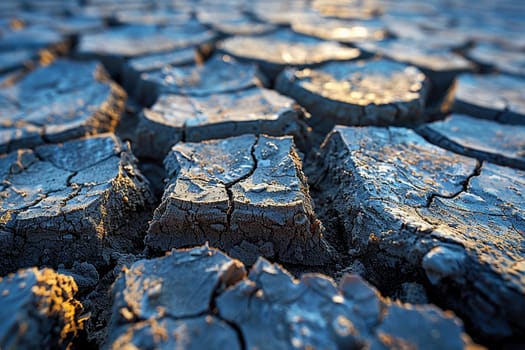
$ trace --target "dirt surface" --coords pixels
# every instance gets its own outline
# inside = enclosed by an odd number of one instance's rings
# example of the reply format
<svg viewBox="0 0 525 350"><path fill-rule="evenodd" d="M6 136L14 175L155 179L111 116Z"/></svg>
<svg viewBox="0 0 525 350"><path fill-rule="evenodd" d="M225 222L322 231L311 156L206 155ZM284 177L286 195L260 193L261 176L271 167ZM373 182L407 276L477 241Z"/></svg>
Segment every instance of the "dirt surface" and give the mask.
<svg viewBox="0 0 525 350"><path fill-rule="evenodd" d="M524 101L525 5L518 1L480 1L300 0L67 1L6 0L0 3L0 349L410 349L520 349L525 347L525 106Z"/></svg>

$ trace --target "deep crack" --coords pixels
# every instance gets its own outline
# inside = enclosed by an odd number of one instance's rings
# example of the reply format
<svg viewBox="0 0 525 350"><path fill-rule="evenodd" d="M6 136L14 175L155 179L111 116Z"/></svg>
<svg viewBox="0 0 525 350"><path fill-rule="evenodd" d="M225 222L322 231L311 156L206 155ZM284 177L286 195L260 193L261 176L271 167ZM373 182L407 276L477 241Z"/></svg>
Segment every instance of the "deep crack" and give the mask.
<svg viewBox="0 0 525 350"><path fill-rule="evenodd" d="M259 140L259 136L255 135L256 139L252 145L250 152L252 159L253 163L252 167L248 173L231 182L224 184L228 197L228 203L227 218L226 232L230 232L231 224L231 216L235 208L234 202L233 193L231 189L234 185L252 176L256 169L258 164L257 159L255 155L255 148Z"/></svg>
<svg viewBox="0 0 525 350"><path fill-rule="evenodd" d="M471 179L480 175L483 164L483 161L477 160L477 163L472 173L461 183L462 187L460 190L450 195L445 195L437 193L431 193L427 200L425 207L429 209L433 202L436 197L446 199L454 199L462 193L467 192Z"/></svg>

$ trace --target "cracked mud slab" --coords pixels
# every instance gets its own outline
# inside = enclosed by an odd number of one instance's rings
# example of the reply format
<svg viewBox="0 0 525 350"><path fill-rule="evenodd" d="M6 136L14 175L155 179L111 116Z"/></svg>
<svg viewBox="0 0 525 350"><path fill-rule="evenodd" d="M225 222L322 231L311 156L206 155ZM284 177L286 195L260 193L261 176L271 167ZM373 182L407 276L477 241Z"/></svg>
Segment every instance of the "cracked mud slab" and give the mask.
<svg viewBox="0 0 525 350"><path fill-rule="evenodd" d="M262 86L266 85L265 79L260 73L255 65L241 63L237 62L230 57L217 55L208 60L203 64L185 67L167 67L159 71L142 74L141 79L138 83L136 93L138 99L148 105L152 105L161 94L175 94L193 96L204 96L213 94L238 91L257 86Z"/></svg>
<svg viewBox="0 0 525 350"><path fill-rule="evenodd" d="M164 69L168 69L173 66L181 66L195 64L199 59L197 50L194 47L175 50L170 52L150 55L129 59L122 68L121 77L123 86L132 96L136 95L135 86L140 80L141 75L145 73L157 71Z"/></svg>
<svg viewBox="0 0 525 350"><path fill-rule="evenodd" d="M156 210L146 238L146 245L156 251L165 251L175 247L183 247L207 242L248 263L253 263L259 255L281 261L309 265L321 265L330 261L329 247L323 237L323 228L315 216L305 179L301 167L301 162L295 150L291 137L278 137L244 135L221 140L206 141L199 143L180 143L173 147L165 162L168 181L161 205Z"/></svg>
<svg viewBox="0 0 525 350"><path fill-rule="evenodd" d="M17 50L0 51L0 74L6 73L12 71L23 68L30 65L38 56L38 50L30 49L15 49Z"/></svg>
<svg viewBox="0 0 525 350"><path fill-rule="evenodd" d="M398 279L418 278L425 282L434 299L462 315L469 325L483 336L495 338L511 338L523 333L525 324L519 315L525 313L524 230L523 195L520 191L525 173L521 171L485 163L481 166L473 159L458 155L430 144L411 130L399 128L358 128L338 127L330 136L322 150L326 177L317 180L326 191L324 201L333 203L352 256L366 261L369 277L377 283L387 285Z"/></svg>
<svg viewBox="0 0 525 350"><path fill-rule="evenodd" d="M466 54L471 60L486 69L496 70L506 74L511 74L523 77L525 77L525 56L522 51L507 49L497 45L488 43L480 43L470 50Z"/></svg>
<svg viewBox="0 0 525 350"><path fill-rule="evenodd" d="M22 49L40 49L51 48L64 45L66 39L57 31L44 25L32 25L14 29L12 28L8 29L2 28L1 32L0 51L4 51Z"/></svg>
<svg viewBox="0 0 525 350"><path fill-rule="evenodd" d="M5 349L68 349L72 340L82 328L83 319L81 315L82 305L74 297L77 291L77 286L73 278L57 273L50 269L43 269L29 268L0 279L0 348Z"/></svg>
<svg viewBox="0 0 525 350"><path fill-rule="evenodd" d="M336 124L355 125L370 125L401 124L422 121L429 84L428 80L423 73L414 67L386 60L372 60L342 63L336 62L326 64L318 68L299 70L286 70L279 75L276 85L277 90L293 98L313 115L313 122L332 126Z"/></svg>
<svg viewBox="0 0 525 350"><path fill-rule="evenodd" d="M164 257L151 260L141 260L135 263L120 276L113 288L113 296L114 300L112 317L108 332L108 340L103 348L110 349L120 349L126 346L134 345L139 348L154 348L167 349L179 348L191 349L216 348L241 349L240 341L234 329L226 323L213 315L211 309L214 296L217 291L237 282L246 275L244 267L240 262L231 259L219 251L204 246L188 250L172 251Z"/></svg>
<svg viewBox="0 0 525 350"><path fill-rule="evenodd" d="M162 95L150 109L145 109L141 115L137 130L137 142L134 153L140 157L146 157L151 159L162 160L174 144L182 140L189 142L196 142L212 139L219 139L246 134L265 134L273 136L293 135L297 144L304 146L306 142L307 127L304 121L304 112L293 100L274 91L257 87L237 92L218 94L201 97L195 97L176 95Z"/></svg>
<svg viewBox="0 0 525 350"><path fill-rule="evenodd" d="M474 116L480 118L495 120L502 123L515 124L525 124L525 79L501 74L481 75L465 74L458 77L453 110L458 113L462 113Z"/></svg>
<svg viewBox="0 0 525 350"><path fill-rule="evenodd" d="M103 30L104 26L104 22L100 19L96 18L90 18L79 16L75 16L66 18L61 18L58 20L51 23L49 25L60 33L64 35L77 38L79 35L98 31Z"/></svg>
<svg viewBox="0 0 525 350"><path fill-rule="evenodd" d="M228 35L256 35L265 33L274 30L276 27L272 24L255 21L241 11L229 9L229 12L222 7L215 9L211 9L205 5L202 9L198 10L196 15L198 20L202 23L211 26L216 31Z"/></svg>
<svg viewBox="0 0 525 350"><path fill-rule="evenodd" d="M208 44L214 40L216 34L195 21L188 21L187 23L177 26L129 25L111 28L99 33L89 34L81 36L77 51L77 55L84 57L93 57L102 60L111 74L118 73L125 60L129 58L166 52L184 48L200 46Z"/></svg>
<svg viewBox="0 0 525 350"><path fill-rule="evenodd" d="M345 275L338 286L326 276L307 273L298 281L280 266L259 258L246 277L244 265L215 249L202 246L187 250L172 250L166 257L139 261L123 272L113 287L114 304L107 348L115 349L127 345L167 348L171 345L185 346L192 349L204 345L208 348L222 345L227 348L268 349L308 348L339 349L358 349L364 347L383 349L393 349L400 345L430 348L463 349L473 344L463 331L461 322L453 315L444 313L433 306L416 306L393 303L381 297L377 291L357 276Z"/></svg>
<svg viewBox="0 0 525 350"><path fill-rule="evenodd" d="M394 39L382 41L359 43L355 45L365 52L383 56L392 60L416 66L422 70L429 78L432 82L435 92L439 94L447 90L452 83L457 75L464 72L472 71L475 67L472 63L461 56L449 50L432 47L432 41L415 41L408 39Z"/></svg>
<svg viewBox="0 0 525 350"><path fill-rule="evenodd" d="M284 1L276 0L270 0L266 1L256 1L250 2L245 9L253 16L264 22L265 22L279 26L289 26L293 21L298 16L311 12L309 1L301 0Z"/></svg>
<svg viewBox="0 0 525 350"><path fill-rule="evenodd" d="M525 170L525 126L501 124L491 120L483 120L460 114L454 114L442 121L437 121L420 127L416 130L427 139L433 143L457 153L462 154L501 165L517 168Z"/></svg>
<svg viewBox="0 0 525 350"><path fill-rule="evenodd" d="M57 266L62 263L69 267L76 261L87 261L99 266L107 262L110 252L134 252L141 247L146 214L153 203L148 183L136 169L135 160L128 147L111 134L103 134L95 137L70 141L57 145L40 146L34 150L22 149L0 157L1 180L0 191L0 239L2 266L0 270L3 275L20 267L39 265Z"/></svg>
<svg viewBox="0 0 525 350"><path fill-rule="evenodd" d="M125 10L118 11L115 15L115 20L118 24L125 25L144 25L173 26L178 26L183 25L191 20L191 14L187 12L182 12L165 9L153 10L148 11L133 9Z"/></svg>
<svg viewBox="0 0 525 350"><path fill-rule="evenodd" d="M455 50L467 48L471 40L468 34L454 29L452 24L453 20L450 16L444 15L442 18L439 13L434 12L422 16L414 15L413 13L403 14L386 15L381 18L390 32L399 39L413 41L413 46L419 46L421 41L423 46L447 51L457 49Z"/></svg>
<svg viewBox="0 0 525 350"><path fill-rule="evenodd" d="M368 20L383 15L384 10L381 4L372 2L361 2L353 0L312 0L311 8L321 13L325 17L330 17L342 19L359 20Z"/></svg>
<svg viewBox="0 0 525 350"><path fill-rule="evenodd" d="M31 148L47 142L60 142L79 137L109 131L113 131L120 118L124 105L126 94L119 86L109 80L102 66L95 62L75 62L67 60L58 60L52 65L36 69L15 84L0 89L0 153L8 152L21 148Z"/></svg>
<svg viewBox="0 0 525 350"><path fill-rule="evenodd" d="M240 60L258 64L263 72L271 80L275 79L278 74L286 67L292 66L302 68L318 65L325 62L334 61L343 61L355 59L360 56L359 50L345 46L335 42L330 42L307 36L295 33L290 30L284 29L267 34L255 36L239 36L226 39L218 44L218 50Z"/></svg>
<svg viewBox="0 0 525 350"><path fill-rule="evenodd" d="M321 39L335 41L350 44L365 41L382 40L389 36L383 21L376 20L350 21L324 17L317 14L306 14L295 19L292 23L292 28L295 32L320 38Z"/></svg>

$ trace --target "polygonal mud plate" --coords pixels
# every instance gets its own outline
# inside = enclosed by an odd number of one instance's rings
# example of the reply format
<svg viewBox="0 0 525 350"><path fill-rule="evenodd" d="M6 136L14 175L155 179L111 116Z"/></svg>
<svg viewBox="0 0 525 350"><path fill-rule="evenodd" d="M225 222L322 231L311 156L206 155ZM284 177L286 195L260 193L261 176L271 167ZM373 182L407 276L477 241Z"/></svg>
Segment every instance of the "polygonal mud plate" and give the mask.
<svg viewBox="0 0 525 350"><path fill-rule="evenodd" d="M468 34L454 29L451 24L452 18L446 15L441 19L438 14L433 14L426 16L418 16L410 13L405 15L393 16L385 15L382 19L389 32L399 39L415 41L414 45L417 46L419 42L423 42L423 46L428 48L441 49L447 51L455 49L463 49L467 47L471 41Z"/></svg>
<svg viewBox="0 0 525 350"><path fill-rule="evenodd" d="M508 74L512 74L525 77L525 55L522 51L506 49L500 46L493 44L485 43L483 44L478 44L467 52L467 56L472 60L484 68L495 70Z"/></svg>
<svg viewBox="0 0 525 350"><path fill-rule="evenodd" d="M119 73L122 66L126 58L148 55L166 52L189 47L194 47L211 43L215 37L214 33L195 21L189 21L183 25L162 27L150 25L129 25L111 28L99 33L83 35L80 40L77 50L77 54L82 57L94 57L102 60L111 74Z"/></svg>
<svg viewBox="0 0 525 350"><path fill-rule="evenodd" d="M88 261L98 266L104 264L112 252L135 252L140 248L145 221L153 199L147 182L137 170L130 150L111 134L103 134L95 137L70 141L57 145L40 146L34 150L22 149L0 157L2 184L0 188L0 256L2 260L1 273L4 274L17 268L35 265L57 266L62 263L69 267L76 261Z"/></svg>
<svg viewBox="0 0 525 350"><path fill-rule="evenodd" d="M253 35L266 33L276 28L273 24L258 22L239 11L227 11L222 8L215 10L211 10L206 7L197 12L197 17L200 22L209 25L216 31L229 35Z"/></svg>
<svg viewBox="0 0 525 350"><path fill-rule="evenodd" d="M421 121L429 87L428 80L417 68L386 60L373 60L342 63L338 62L329 63L315 69L293 70L289 69L280 74L276 83L276 89L282 93L292 97L313 115L313 122L321 128L330 128L335 124L358 125L380 125L401 124Z"/></svg>
<svg viewBox="0 0 525 350"><path fill-rule="evenodd" d="M351 44L357 42L375 40L382 40L389 36L384 23L378 20L352 21L329 18L323 17L317 14L306 14L295 19L292 23L292 29L296 32L317 37L321 39L341 42Z"/></svg>
<svg viewBox="0 0 525 350"><path fill-rule="evenodd" d="M168 69L173 66L180 66L193 64L197 63L200 59L197 48L190 48L180 49L170 52L144 56L130 59L123 66L121 74L122 85L130 95L135 96L136 94L136 86L139 81L142 74L145 73L162 70L163 68Z"/></svg>
<svg viewBox="0 0 525 350"><path fill-rule="evenodd" d="M39 52L35 49L24 49L23 48L19 49L6 51L0 51L0 74L22 68L28 65L38 57Z"/></svg>
<svg viewBox="0 0 525 350"><path fill-rule="evenodd" d="M323 176L319 182L324 193L318 204L321 209L328 202L334 206L347 237L350 253L366 261L368 277L377 283L388 285L417 276L432 286L432 294L441 304L458 312L481 335L492 339L516 336L525 330L525 322L518 315L525 313L525 269L522 264L524 257L525 208L523 194L519 190L525 186L523 172L486 163L481 166L476 160L455 154L430 144L411 130L399 128L358 128L338 127L325 144L322 151Z"/></svg>
<svg viewBox="0 0 525 350"><path fill-rule="evenodd" d="M289 1L271 0L265 1L256 1L250 2L247 8L250 14L264 22L280 26L290 25L293 20L298 16L300 16L306 13L311 13L310 1L304 0L293 0Z"/></svg>
<svg viewBox="0 0 525 350"><path fill-rule="evenodd" d="M313 9L320 12L324 17L333 17L342 19L361 20L368 20L381 15L384 12L381 4L372 2L358 2L354 0L313 0L312 5L311 5Z"/></svg>
<svg viewBox="0 0 525 350"><path fill-rule="evenodd" d="M480 118L496 120L502 123L515 124L525 124L525 79L501 74L479 75L464 74L458 78L453 109L455 112L467 114Z"/></svg>
<svg viewBox="0 0 525 350"><path fill-rule="evenodd" d="M301 167L301 162L293 146L292 138L246 135L220 140L206 141L199 143L177 143L165 160L165 165L168 181L161 205L156 210L146 238L146 245L156 251L165 251L175 247L183 247L207 242L248 263L253 263L259 255L282 261L310 265L321 265L331 260L329 247L323 237L323 229L313 210L312 203Z"/></svg>
<svg viewBox="0 0 525 350"><path fill-rule="evenodd" d="M437 121L421 127L416 130L431 142L451 151L502 165L521 169L525 171L525 126L500 124L494 121L478 119L466 115L454 114L442 121Z"/></svg>
<svg viewBox="0 0 525 350"><path fill-rule="evenodd" d="M33 25L35 26L29 26L19 29L3 30L0 42L0 51L14 50L19 49L38 49L51 48L65 44L65 38L57 31L45 26Z"/></svg>
<svg viewBox="0 0 525 350"><path fill-rule="evenodd" d="M0 279L0 348L5 349L70 348L72 340L82 328L82 320L80 316L83 307L74 297L77 291L77 286L71 277L59 274L50 269L43 269L29 268Z"/></svg>
<svg viewBox="0 0 525 350"><path fill-rule="evenodd" d="M64 35L77 37L78 35L98 31L104 29L105 25L101 19L84 17L79 16L70 17L62 18L58 21L54 21L49 25L56 30Z"/></svg>
<svg viewBox="0 0 525 350"><path fill-rule="evenodd" d="M120 87L109 80L103 68L97 62L75 62L67 60L58 60L49 66L40 68L32 72L13 85L0 89L0 154L20 148L29 148L47 142L59 142L74 138L113 130L118 122L124 107L125 93Z"/></svg>
<svg viewBox="0 0 525 350"><path fill-rule="evenodd" d="M116 13L115 17L115 21L121 25L157 25L161 26L178 25L183 25L191 19L191 14L188 12L181 12L166 10L147 11L139 10L124 10Z"/></svg>
<svg viewBox="0 0 525 350"><path fill-rule="evenodd" d="M246 90L201 97L194 97L175 95L162 95L150 109L145 109L141 115L137 130L137 142L134 153L140 157L162 160L174 144L183 139L188 142L196 142L204 140L225 138L245 134L267 134L273 136L293 135L295 139L301 146L305 146L307 128L303 120L303 112L297 104L290 98L283 96L272 90L256 87Z"/></svg>
<svg viewBox="0 0 525 350"><path fill-rule="evenodd" d="M289 66L300 67L308 67L318 65L325 62L332 61L344 61L357 58L360 54L359 50L347 47L335 42L327 42L311 37L295 33L290 30L282 29L265 35L253 36L239 36L230 38L223 41L218 44L219 50L240 60L257 63L270 80L274 79L282 69Z"/></svg>
<svg viewBox="0 0 525 350"><path fill-rule="evenodd" d="M266 82L259 72L255 65L239 63L227 56L214 56L203 64L194 66L184 67L166 67L159 71L142 74L136 88L137 99L143 102L147 105L152 105L160 95L169 93L176 94L194 96L204 96L218 93L238 91L257 86L264 86Z"/></svg>
<svg viewBox="0 0 525 350"><path fill-rule="evenodd" d="M432 41L427 42L426 40L416 41L408 39L393 39L377 42L356 43L356 46L366 52L383 56L396 61L413 65L421 69L429 78L432 82L435 93L442 94L452 83L456 75L463 72L472 71L474 67L472 63L461 56L449 50L445 50L441 47L436 48L432 46Z"/></svg>

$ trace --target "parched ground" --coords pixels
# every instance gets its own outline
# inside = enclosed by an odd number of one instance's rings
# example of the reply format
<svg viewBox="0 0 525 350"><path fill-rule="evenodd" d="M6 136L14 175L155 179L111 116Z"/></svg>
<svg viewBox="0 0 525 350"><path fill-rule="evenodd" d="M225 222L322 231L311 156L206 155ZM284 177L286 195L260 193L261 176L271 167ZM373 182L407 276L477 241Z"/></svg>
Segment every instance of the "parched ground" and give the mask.
<svg viewBox="0 0 525 350"><path fill-rule="evenodd" d="M267 0L138 0L128 1L106 0L5 0L0 3L0 349L499 349L525 349L525 5L519 1Z"/></svg>

